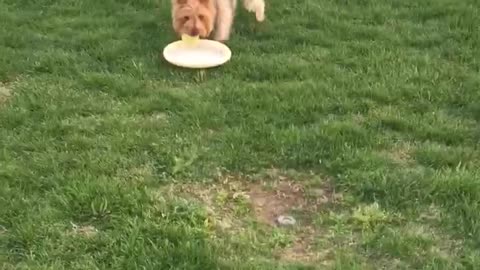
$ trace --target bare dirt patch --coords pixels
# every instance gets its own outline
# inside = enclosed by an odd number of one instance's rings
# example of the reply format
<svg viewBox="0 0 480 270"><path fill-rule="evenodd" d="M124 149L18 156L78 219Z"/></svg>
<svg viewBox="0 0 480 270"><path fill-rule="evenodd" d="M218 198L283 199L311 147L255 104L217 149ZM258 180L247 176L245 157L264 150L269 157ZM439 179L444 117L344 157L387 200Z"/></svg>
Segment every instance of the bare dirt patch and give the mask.
<svg viewBox="0 0 480 270"><path fill-rule="evenodd" d="M302 185L291 183L292 182L281 181L274 187L269 190L267 190L260 184L250 186L248 193L256 218L261 222L271 225L275 225L276 218L280 215L288 214L289 211L295 208L302 209L306 204L306 200L304 196Z"/></svg>
<svg viewBox="0 0 480 270"><path fill-rule="evenodd" d="M312 223L312 218L317 212L327 208L342 199L342 195L336 193L326 179L322 184L309 185L308 181L300 181L277 170L268 170L264 179L258 179L258 176L252 177L244 177L228 175L220 177L218 181L208 184L178 184L169 187L168 194L177 194L186 199L194 199L205 205L217 229L228 234L233 234L247 231L252 221L262 226L266 235L276 227L281 227L277 222L277 218L281 215L294 216L297 224L281 228L292 240L289 245L281 247L274 251L275 257L280 260L291 262L310 263L320 260L325 261L330 251L324 251L320 254L313 246L316 239L321 233Z"/></svg>
<svg viewBox="0 0 480 270"><path fill-rule="evenodd" d="M200 201L212 210L215 208L215 212L225 215L234 212L235 208L239 206L248 208L258 222L272 226L277 226L276 220L278 216L296 213L302 217L307 216L309 212L314 212L321 208L341 199L341 194L336 194L329 184L325 183L322 187L308 188L304 185L289 179L288 177L277 177L281 180L253 181L244 179L234 176L227 176L219 183L205 185L201 184L181 184L171 188L184 197L194 198Z"/></svg>
<svg viewBox="0 0 480 270"><path fill-rule="evenodd" d="M305 193L305 188L303 185L287 180L274 182L272 186L266 188L265 184L253 184L248 186L248 195L257 220L263 223L275 226L277 217L281 215L289 215L293 211L304 212L313 212L323 205L329 202L329 198L333 197L330 190L327 188L318 193L319 196L315 197L308 197Z"/></svg>

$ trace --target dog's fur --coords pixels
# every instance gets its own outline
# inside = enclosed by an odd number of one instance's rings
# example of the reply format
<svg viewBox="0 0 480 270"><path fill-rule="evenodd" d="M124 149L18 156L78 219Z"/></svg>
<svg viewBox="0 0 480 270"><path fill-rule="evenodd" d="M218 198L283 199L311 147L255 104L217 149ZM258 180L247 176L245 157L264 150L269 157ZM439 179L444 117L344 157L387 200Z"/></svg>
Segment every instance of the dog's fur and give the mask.
<svg viewBox="0 0 480 270"><path fill-rule="evenodd" d="M176 33L180 35L184 34L206 38L214 31L215 33L214 39L221 41L225 41L230 38L230 34L234 19L237 4L237 0L172 0L172 10L173 28ZM255 13L257 21L262 22L265 18L265 4L264 0L242 0L245 8L249 11Z"/></svg>

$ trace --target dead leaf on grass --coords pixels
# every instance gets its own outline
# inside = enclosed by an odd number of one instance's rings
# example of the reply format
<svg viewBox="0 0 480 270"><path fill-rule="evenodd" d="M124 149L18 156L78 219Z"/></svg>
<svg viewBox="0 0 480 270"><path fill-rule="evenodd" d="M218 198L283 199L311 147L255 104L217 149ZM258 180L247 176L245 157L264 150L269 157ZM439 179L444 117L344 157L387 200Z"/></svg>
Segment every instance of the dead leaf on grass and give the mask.
<svg viewBox="0 0 480 270"><path fill-rule="evenodd" d="M7 233L7 230L4 226L0 225L0 235Z"/></svg>
<svg viewBox="0 0 480 270"><path fill-rule="evenodd" d="M0 83L0 104L2 104L6 102L11 96L11 89L4 84L2 83Z"/></svg>
<svg viewBox="0 0 480 270"><path fill-rule="evenodd" d="M71 233L75 235L77 235L89 238L95 236L98 232L98 231L94 226L88 225L80 226L73 223L71 223L72 227Z"/></svg>

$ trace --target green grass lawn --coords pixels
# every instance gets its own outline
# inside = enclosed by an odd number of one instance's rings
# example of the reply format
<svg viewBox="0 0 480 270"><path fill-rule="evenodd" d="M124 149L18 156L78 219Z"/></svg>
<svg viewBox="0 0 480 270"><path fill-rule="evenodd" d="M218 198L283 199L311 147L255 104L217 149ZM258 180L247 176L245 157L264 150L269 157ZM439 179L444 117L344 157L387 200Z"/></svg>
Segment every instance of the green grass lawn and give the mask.
<svg viewBox="0 0 480 270"><path fill-rule="evenodd" d="M170 0L0 0L0 269L334 269L480 269L480 2L473 0L268 0L268 21L259 27L251 14L240 11L230 43L233 58L226 66L212 70L192 71L172 67L160 56L164 46L175 39L170 26ZM283 228L273 224L279 214L294 215L297 225Z"/></svg>

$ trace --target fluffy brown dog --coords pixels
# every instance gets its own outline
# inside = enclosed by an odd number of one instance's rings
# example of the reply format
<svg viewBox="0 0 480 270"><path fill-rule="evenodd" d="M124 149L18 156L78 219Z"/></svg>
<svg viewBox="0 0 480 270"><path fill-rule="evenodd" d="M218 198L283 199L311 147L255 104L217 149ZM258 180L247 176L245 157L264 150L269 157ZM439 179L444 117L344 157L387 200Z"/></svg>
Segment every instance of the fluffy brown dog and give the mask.
<svg viewBox="0 0 480 270"><path fill-rule="evenodd" d="M205 38L209 36L215 29L215 34L214 39L224 41L229 39L237 4L237 0L172 0L172 9L173 27L176 33L180 35L185 34L192 36L199 36ZM260 22L264 20L265 4L264 0L243 0L244 6L247 10L256 14L256 19Z"/></svg>

